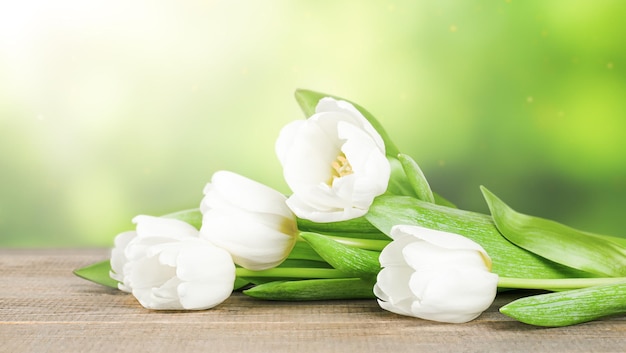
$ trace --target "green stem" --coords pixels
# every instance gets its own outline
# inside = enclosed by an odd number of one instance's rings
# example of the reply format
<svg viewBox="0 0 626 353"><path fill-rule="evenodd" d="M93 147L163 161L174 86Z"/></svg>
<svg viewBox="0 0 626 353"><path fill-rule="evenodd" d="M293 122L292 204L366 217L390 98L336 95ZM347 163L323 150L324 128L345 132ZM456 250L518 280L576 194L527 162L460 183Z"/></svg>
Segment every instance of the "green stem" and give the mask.
<svg viewBox="0 0 626 353"><path fill-rule="evenodd" d="M321 268L274 268L266 270L256 271L250 270L243 268L236 268L236 273L237 277L259 277L282 278L320 279L326 279L345 278L349 276L344 273L335 269Z"/></svg>
<svg viewBox="0 0 626 353"><path fill-rule="evenodd" d="M576 289L596 286L601 285L613 284L622 282L626 282L626 277L596 278L574 278L552 279L534 279L518 278L500 277L498 283L498 287L502 288L517 289L535 289L558 290Z"/></svg>

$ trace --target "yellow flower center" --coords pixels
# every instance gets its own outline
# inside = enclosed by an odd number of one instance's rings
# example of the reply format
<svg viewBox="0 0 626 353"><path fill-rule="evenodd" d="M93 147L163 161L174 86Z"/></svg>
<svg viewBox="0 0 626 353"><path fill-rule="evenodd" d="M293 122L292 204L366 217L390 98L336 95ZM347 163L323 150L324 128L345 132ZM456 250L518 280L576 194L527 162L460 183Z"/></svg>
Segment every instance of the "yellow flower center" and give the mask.
<svg viewBox="0 0 626 353"><path fill-rule="evenodd" d="M329 185L332 185L332 183L335 179L352 174L353 172L352 167L342 151L337 157L331 164L331 180L329 181Z"/></svg>

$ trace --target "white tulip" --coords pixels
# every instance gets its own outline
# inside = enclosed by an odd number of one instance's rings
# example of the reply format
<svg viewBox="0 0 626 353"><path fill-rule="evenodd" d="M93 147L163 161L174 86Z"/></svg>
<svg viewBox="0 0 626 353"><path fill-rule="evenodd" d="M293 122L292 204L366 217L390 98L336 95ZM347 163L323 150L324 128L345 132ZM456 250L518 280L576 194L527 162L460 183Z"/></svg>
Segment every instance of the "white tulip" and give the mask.
<svg viewBox="0 0 626 353"><path fill-rule="evenodd" d="M352 104L327 97L320 100L316 108L316 113L307 119L291 122L282 129L276 143L276 152L282 166L285 180L293 193L286 203L298 217L317 222L328 222L341 221L360 217L367 212L374 198L386 191L390 175L390 166L386 157L384 143L380 135L367 120Z"/></svg>
<svg viewBox="0 0 626 353"><path fill-rule="evenodd" d="M236 275L234 262L228 252L200 238L197 230L192 226L179 220L147 216L137 216L133 220L136 224L136 232L121 233L116 240L116 247L121 247L112 254L120 254L119 249L123 248L123 256L117 256L111 261L116 280L122 278L122 287L130 291L145 308L160 310L199 310L211 308L226 300L232 292ZM122 271L118 268L123 262Z"/></svg>
<svg viewBox="0 0 626 353"><path fill-rule="evenodd" d="M297 240L298 230L295 216L285 203L286 197L274 189L234 173L220 170L213 175L210 183L206 185L204 191L205 195L200 206L203 217L200 233L201 237L226 250L231 254L236 264L248 269L257 271L275 267L285 260L293 248Z"/></svg>
<svg viewBox="0 0 626 353"><path fill-rule="evenodd" d="M379 260L383 268L378 275L374 291L382 308L395 313L435 321L455 323L461 323L470 321L477 317L490 306L494 299L497 291L498 275L491 273L491 259L481 246L469 239L459 235L415 226L398 225L392 228L391 235L393 240L381 253Z"/></svg>

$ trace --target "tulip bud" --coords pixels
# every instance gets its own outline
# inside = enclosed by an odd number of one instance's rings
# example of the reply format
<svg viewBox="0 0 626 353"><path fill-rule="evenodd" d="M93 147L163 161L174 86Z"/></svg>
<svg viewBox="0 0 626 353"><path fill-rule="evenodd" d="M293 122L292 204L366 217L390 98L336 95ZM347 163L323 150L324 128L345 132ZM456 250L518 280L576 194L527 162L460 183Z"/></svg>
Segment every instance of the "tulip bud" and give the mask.
<svg viewBox="0 0 626 353"><path fill-rule="evenodd" d="M116 239L111 261L112 272L111 277L121 281L120 289L131 292L145 308L160 310L198 310L210 308L219 304L229 297L233 289L235 278L235 266L228 252L219 248L207 241L199 238L197 229L188 224L178 220L140 215L134 218L133 222L137 224L136 231L121 233Z"/></svg>
<svg viewBox="0 0 626 353"><path fill-rule="evenodd" d="M204 190L205 195L200 206L203 217L200 233L201 237L226 250L231 254L236 264L251 270L262 270L275 267L285 260L297 241L298 231L295 216L285 203L286 197L277 191L257 182L231 172L219 171L212 176L211 183L207 184Z"/></svg>
<svg viewBox="0 0 626 353"><path fill-rule="evenodd" d="M382 308L395 313L429 320L453 323L461 323L470 321L477 317L490 306L496 296L498 276L490 272L491 268L491 260L483 248L471 240L460 235L414 226L397 225L393 227L390 234L393 240L381 253L379 260L383 268L378 275L374 291Z"/></svg>

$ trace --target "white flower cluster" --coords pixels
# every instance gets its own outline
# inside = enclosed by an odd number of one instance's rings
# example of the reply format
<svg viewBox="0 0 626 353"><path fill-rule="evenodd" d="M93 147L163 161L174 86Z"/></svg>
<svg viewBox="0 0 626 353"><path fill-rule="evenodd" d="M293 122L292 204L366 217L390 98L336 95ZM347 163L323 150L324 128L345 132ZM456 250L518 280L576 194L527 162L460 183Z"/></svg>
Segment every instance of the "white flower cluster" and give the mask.
<svg viewBox="0 0 626 353"><path fill-rule="evenodd" d="M295 216L286 206L284 196L272 189L237 174L225 171L218 171L204 189L205 196L199 205L204 217L200 231L181 220L146 216L135 216L136 230L117 235L111 257L111 277L119 281L119 288L133 294L144 307L152 309L207 309L219 304L229 297L233 289L235 278L235 264L251 270L260 270L276 266L286 258L297 240L297 229Z"/></svg>
<svg viewBox="0 0 626 353"><path fill-rule="evenodd" d="M266 270L278 266L288 257L298 238L297 217L319 223L345 221L365 215L376 197L387 191L391 170L383 139L361 112L348 102L324 97L318 103L314 114L307 119L292 122L281 130L275 146L285 179L293 194L288 198L273 189L237 174L225 171L216 172L204 189L204 197L201 202L202 224L199 230L180 220L140 215L133 219L137 230L118 234L111 256L111 277L119 281L119 289L132 293L145 308L170 310L183 309L194 310L212 308L230 297L237 275L237 266L254 271ZM447 322L462 322L474 319L493 302L498 276L490 272L490 260L485 251L467 238L417 227L397 226L392 233L393 241L380 254L381 269L374 291L382 308L400 314Z"/></svg>

